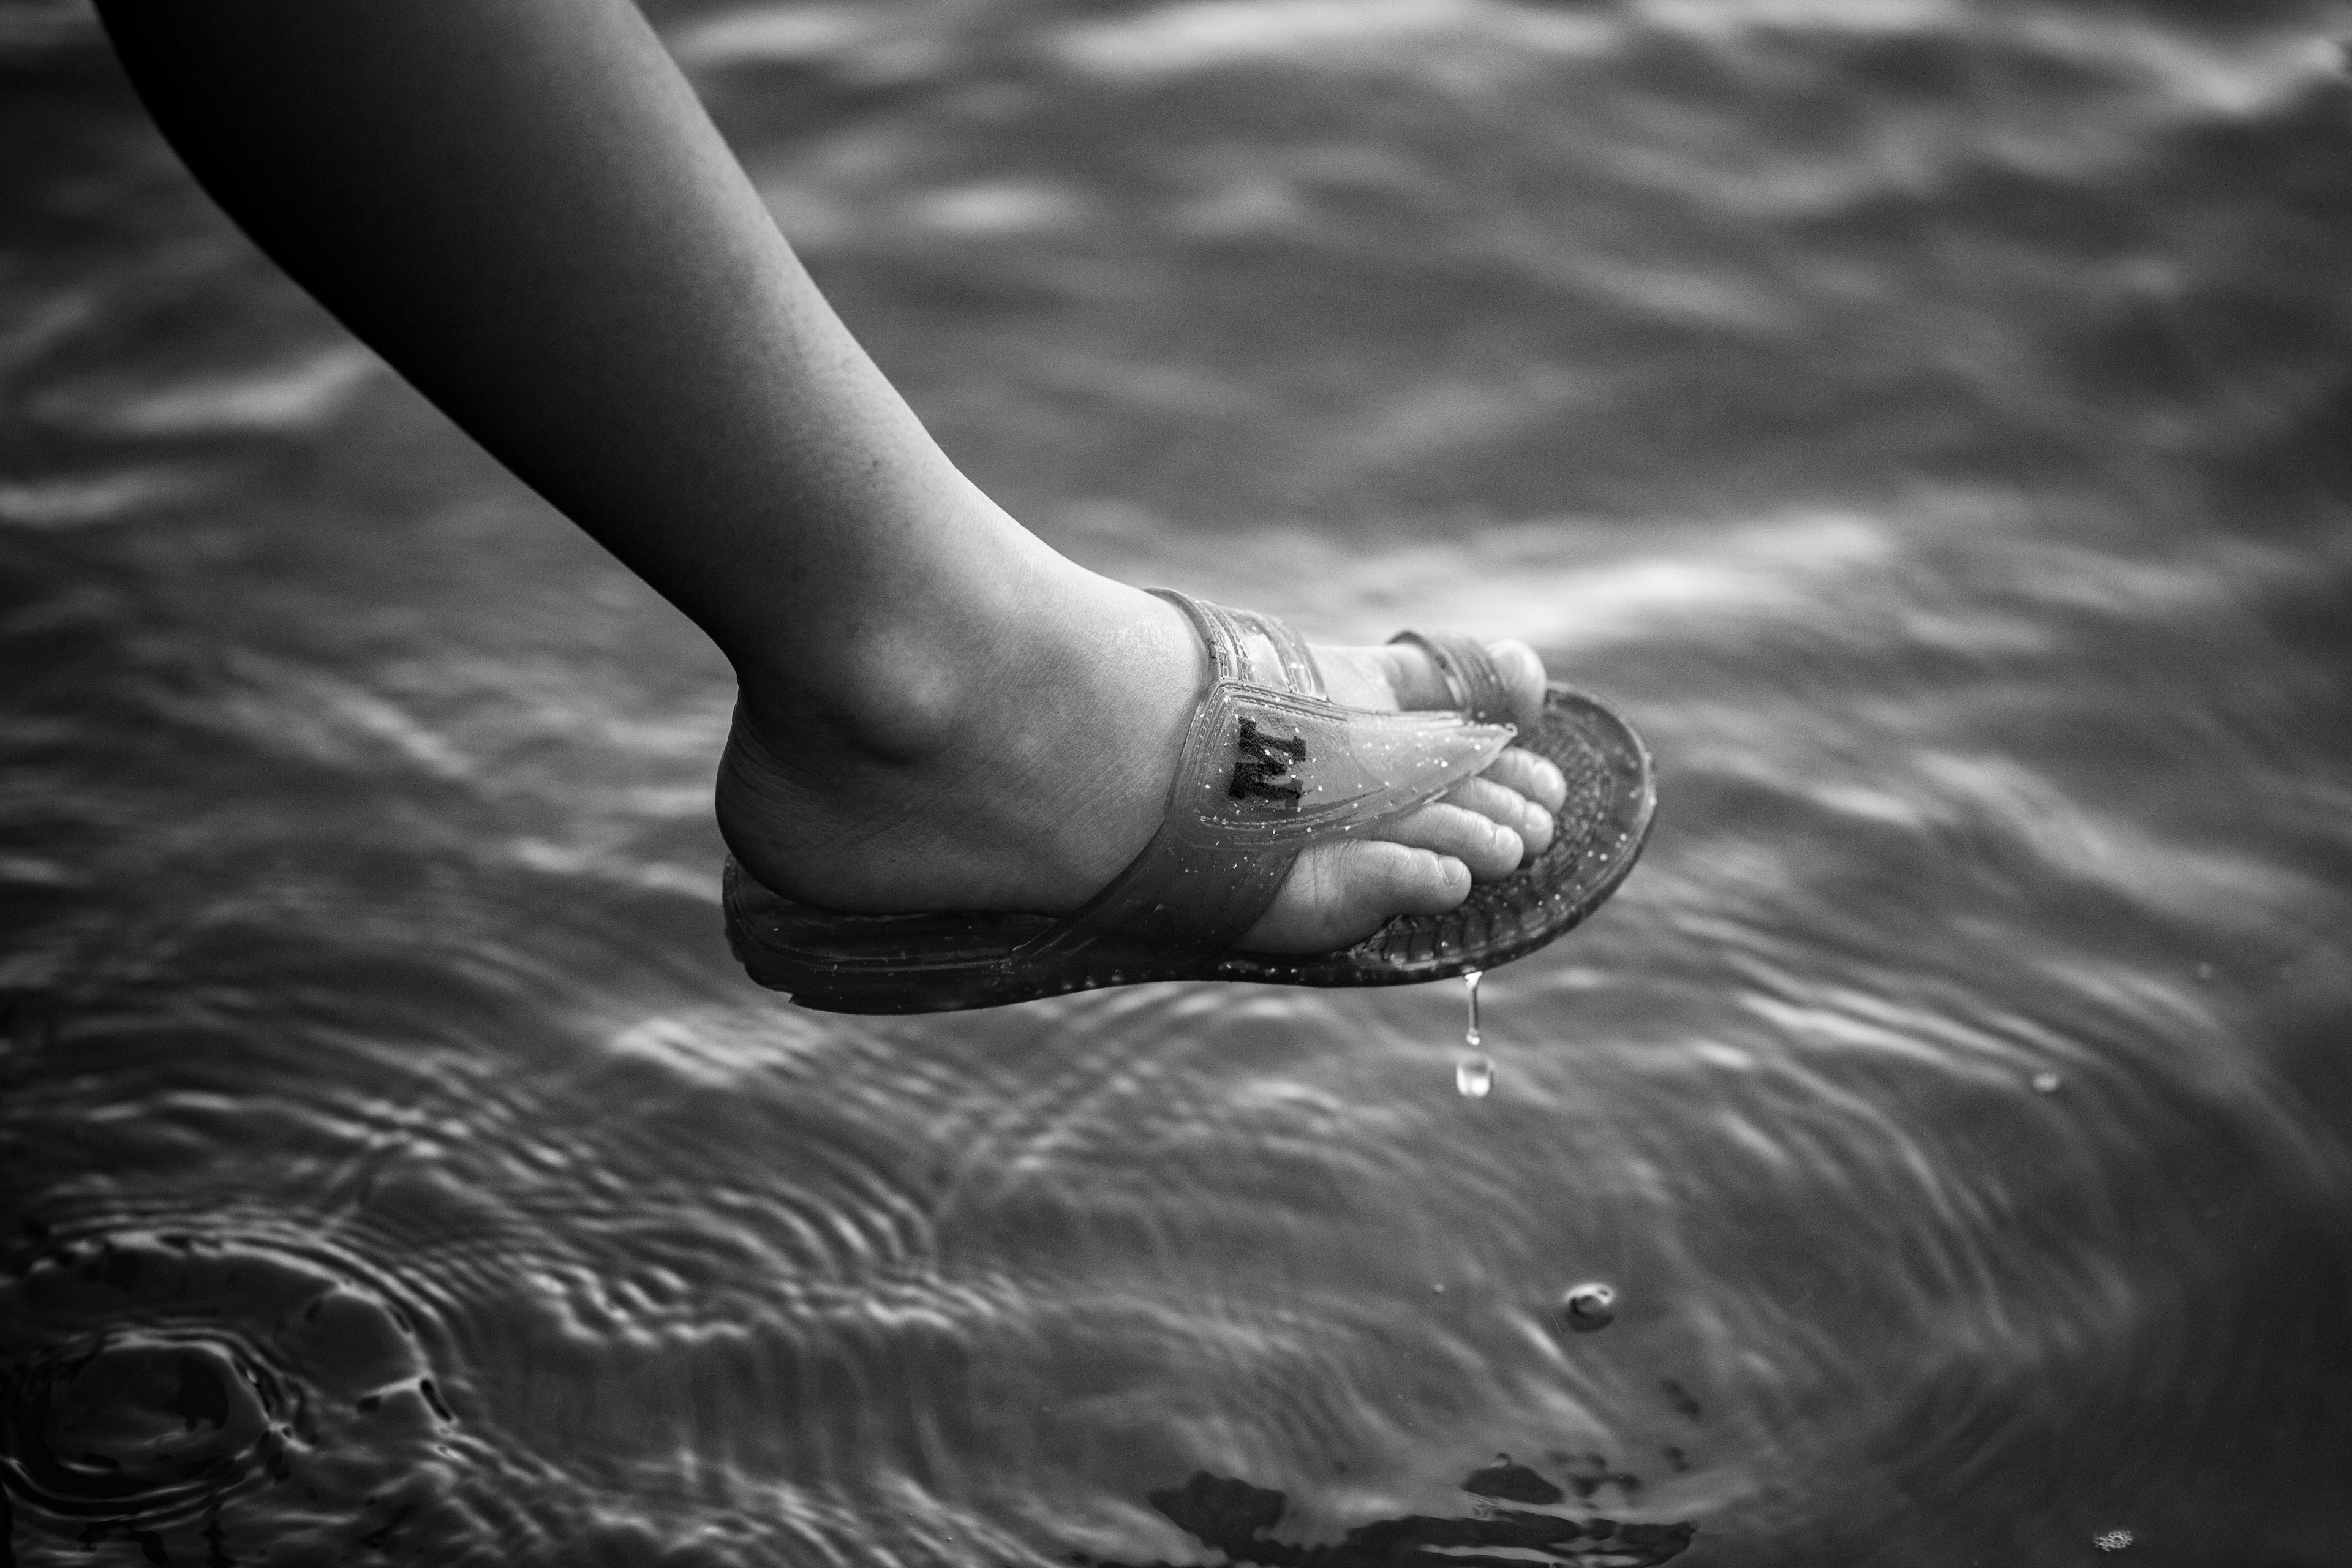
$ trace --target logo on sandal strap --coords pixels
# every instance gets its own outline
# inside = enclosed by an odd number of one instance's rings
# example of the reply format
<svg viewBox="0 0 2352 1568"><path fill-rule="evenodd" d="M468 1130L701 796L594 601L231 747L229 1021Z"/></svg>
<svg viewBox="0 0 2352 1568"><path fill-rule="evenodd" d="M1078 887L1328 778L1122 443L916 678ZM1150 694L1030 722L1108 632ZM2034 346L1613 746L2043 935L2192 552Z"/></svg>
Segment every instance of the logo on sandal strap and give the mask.
<svg viewBox="0 0 2352 1568"><path fill-rule="evenodd" d="M1286 738L1262 733L1254 719L1244 717L1240 721L1236 763L1228 794L1234 800L1256 799L1284 812L1297 813L1300 808L1304 784L1290 774L1295 764L1307 761L1307 750L1303 737Z"/></svg>

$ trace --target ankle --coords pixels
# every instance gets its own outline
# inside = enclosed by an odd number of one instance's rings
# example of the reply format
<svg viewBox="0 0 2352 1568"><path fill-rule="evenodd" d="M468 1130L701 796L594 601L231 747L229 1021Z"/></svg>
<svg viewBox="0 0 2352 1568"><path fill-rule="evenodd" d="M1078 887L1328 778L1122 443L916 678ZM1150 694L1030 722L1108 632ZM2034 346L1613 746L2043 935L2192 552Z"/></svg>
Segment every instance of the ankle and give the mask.
<svg viewBox="0 0 2352 1568"><path fill-rule="evenodd" d="M1197 633L1176 607L1054 559L1056 570L995 584L943 615L827 640L827 658L800 658L789 671L745 663L741 700L718 785L720 826L737 857L758 880L787 897L836 908L1006 907L1054 910L1082 901L1130 859L1155 829L1204 670Z"/></svg>
<svg viewBox="0 0 2352 1568"><path fill-rule="evenodd" d="M811 750L823 764L853 758L886 766L920 764L955 747L976 696L1002 684L1066 595L1070 575L1086 576L958 477L919 519L880 513L814 568L737 595L736 615L704 624L735 667L740 696L737 719L795 754Z"/></svg>
<svg viewBox="0 0 2352 1568"><path fill-rule="evenodd" d="M757 736L780 771L799 772L794 763L836 777L843 769L918 767L953 749L961 735L971 679L970 664L945 637L895 625L837 640L820 656L799 658L788 668L739 660L736 729Z"/></svg>

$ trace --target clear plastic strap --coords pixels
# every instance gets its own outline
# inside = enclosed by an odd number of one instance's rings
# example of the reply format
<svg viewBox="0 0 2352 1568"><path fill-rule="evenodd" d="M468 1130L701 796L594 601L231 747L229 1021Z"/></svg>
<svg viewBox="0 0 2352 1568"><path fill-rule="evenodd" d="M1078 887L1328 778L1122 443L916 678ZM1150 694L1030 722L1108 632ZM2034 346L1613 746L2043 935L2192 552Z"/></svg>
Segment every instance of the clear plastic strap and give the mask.
<svg viewBox="0 0 2352 1568"><path fill-rule="evenodd" d="M1108 941L1159 949L1212 951L1229 946L1264 913L1298 850L1310 841L1356 834L1433 798L1482 771L1513 739L1511 726L1476 723L1452 710L1384 712L1340 708L1314 693L1289 690L1245 678L1258 668L1248 640L1265 637L1276 648L1297 635L1270 617L1241 615L1173 593L1162 594L1186 609L1202 631L1215 672L1194 713L1158 834L1136 860L1087 907L1023 947L1013 962L1042 961Z"/></svg>
<svg viewBox="0 0 2352 1568"><path fill-rule="evenodd" d="M1255 612L1228 612L1247 627L1253 645L1262 639L1280 674L1276 679L1260 679L1261 683L1308 698L1328 700L1321 673L1304 637L1282 619Z"/></svg>

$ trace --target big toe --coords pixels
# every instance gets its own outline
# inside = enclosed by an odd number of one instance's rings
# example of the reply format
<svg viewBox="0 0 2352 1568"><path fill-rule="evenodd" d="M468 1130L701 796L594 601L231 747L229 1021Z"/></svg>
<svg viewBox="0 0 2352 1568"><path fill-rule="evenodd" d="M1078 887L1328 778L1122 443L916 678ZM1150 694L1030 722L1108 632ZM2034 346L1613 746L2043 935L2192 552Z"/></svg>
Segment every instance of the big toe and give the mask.
<svg viewBox="0 0 2352 1568"><path fill-rule="evenodd" d="M1540 722L1547 679L1542 660L1530 645L1519 639L1504 639L1485 645L1507 687L1511 721L1525 733L1531 733ZM1415 643L1404 642L1388 645L1383 650L1391 660L1390 676L1399 706L1408 710L1440 709L1454 706L1453 689L1427 650Z"/></svg>
<svg viewBox="0 0 2352 1568"><path fill-rule="evenodd" d="M1530 645L1519 639L1507 639L1488 645L1488 651L1495 659L1508 689L1513 720L1524 735L1532 735L1541 723L1548 677L1541 658Z"/></svg>

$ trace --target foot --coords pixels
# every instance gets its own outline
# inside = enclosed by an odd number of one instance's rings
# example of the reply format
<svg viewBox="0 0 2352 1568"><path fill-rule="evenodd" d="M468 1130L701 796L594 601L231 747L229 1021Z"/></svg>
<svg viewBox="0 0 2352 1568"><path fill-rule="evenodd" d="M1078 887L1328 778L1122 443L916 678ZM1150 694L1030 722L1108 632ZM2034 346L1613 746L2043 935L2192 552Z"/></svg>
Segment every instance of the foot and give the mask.
<svg viewBox="0 0 2352 1568"><path fill-rule="evenodd" d="M1188 722L1207 678L1207 655L1189 618L1172 604L1080 569L1040 546L984 592L957 596L950 613L888 616L858 627L831 668L746 684L718 784L718 817L731 851L752 877L786 898L838 910L1014 910L1054 915L1075 911L1137 857L1158 827ZM1440 913L1461 903L1475 882L1505 877L1549 843L1566 784L1549 761L1513 747L1479 778L1363 836L1307 846L1242 947L1267 952L1322 952L1352 944L1399 913ZM1382 710L1447 707L1446 683L1417 647L1315 647L1330 697L1345 706ZM1539 658L1522 642L1492 644L1523 730L1537 722L1545 680Z"/></svg>

